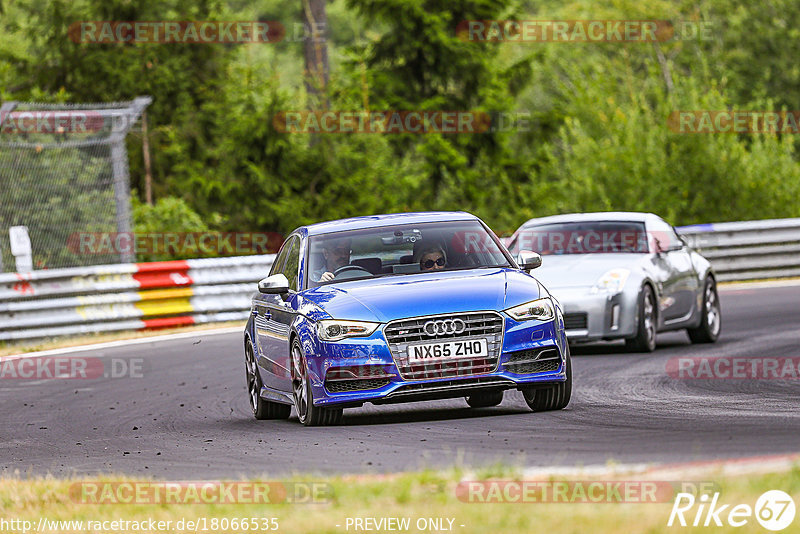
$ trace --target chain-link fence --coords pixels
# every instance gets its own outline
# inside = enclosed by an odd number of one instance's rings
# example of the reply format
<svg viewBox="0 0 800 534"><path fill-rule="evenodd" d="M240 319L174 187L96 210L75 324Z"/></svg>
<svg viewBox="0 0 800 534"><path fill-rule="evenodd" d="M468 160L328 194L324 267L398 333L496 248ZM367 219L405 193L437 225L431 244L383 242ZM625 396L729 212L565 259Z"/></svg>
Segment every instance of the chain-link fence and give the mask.
<svg viewBox="0 0 800 534"><path fill-rule="evenodd" d="M129 173L125 138L151 100L148 96L133 101L107 104L46 104L5 102L0 109L0 262L0 271L16 271L9 239L9 227L26 226L31 241L33 269L43 269L134 261L133 256L115 253L110 246L107 253L95 250L92 254L83 253L79 245L81 236L100 233L131 232L133 226L130 203Z"/></svg>

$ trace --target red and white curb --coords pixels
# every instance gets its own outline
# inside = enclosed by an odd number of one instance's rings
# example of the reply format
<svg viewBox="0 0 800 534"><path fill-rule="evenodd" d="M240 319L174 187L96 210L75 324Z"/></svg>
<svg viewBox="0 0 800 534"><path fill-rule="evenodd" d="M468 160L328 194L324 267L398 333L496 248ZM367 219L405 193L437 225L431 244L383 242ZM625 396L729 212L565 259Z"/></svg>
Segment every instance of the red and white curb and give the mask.
<svg viewBox="0 0 800 534"><path fill-rule="evenodd" d="M708 475L736 476L790 471L800 465L800 453L745 457L726 459L664 464L619 464L593 465L581 467L530 467L523 470L523 477L537 479L555 476L574 477L588 476L597 477L635 476L646 478L660 477L667 479Z"/></svg>

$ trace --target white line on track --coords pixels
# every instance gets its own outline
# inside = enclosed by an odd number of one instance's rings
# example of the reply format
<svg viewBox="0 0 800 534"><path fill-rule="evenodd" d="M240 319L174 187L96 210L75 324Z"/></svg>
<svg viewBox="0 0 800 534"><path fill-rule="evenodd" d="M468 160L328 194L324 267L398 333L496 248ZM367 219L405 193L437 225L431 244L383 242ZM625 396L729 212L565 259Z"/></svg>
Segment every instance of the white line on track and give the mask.
<svg viewBox="0 0 800 534"><path fill-rule="evenodd" d="M6 356L0 356L0 362L8 360L13 360L27 358L34 358L100 350L157 342L183 339L190 338L199 338L204 336L213 335L237 333L243 333L244 326L239 327L229 327L171 334L153 336L129 339L93 344L61 348Z"/></svg>
<svg viewBox="0 0 800 534"><path fill-rule="evenodd" d="M764 288L772 288L787 287L800 286L800 279L788 279L786 280L760 281L748 282L721 282L718 286L719 291L729 291L744 290Z"/></svg>

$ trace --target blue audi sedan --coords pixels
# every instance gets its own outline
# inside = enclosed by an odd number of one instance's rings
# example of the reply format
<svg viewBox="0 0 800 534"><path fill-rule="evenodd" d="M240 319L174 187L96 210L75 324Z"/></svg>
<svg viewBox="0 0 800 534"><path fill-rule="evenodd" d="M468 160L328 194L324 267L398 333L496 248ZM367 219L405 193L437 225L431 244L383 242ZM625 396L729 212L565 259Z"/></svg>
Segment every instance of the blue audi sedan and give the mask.
<svg viewBox="0 0 800 534"><path fill-rule="evenodd" d="M358 217L300 227L287 236L267 277L259 282L244 335L246 374L251 407L256 419L288 419L293 405L301 423L308 426L340 424L344 409L369 403L380 404L461 397L473 408L500 405L506 390L519 389L531 410L537 411L564 409L570 401L572 385L570 356L561 306L529 272L541 264L541 256L530 252L513 258L490 229L479 218L464 212L425 212Z"/></svg>

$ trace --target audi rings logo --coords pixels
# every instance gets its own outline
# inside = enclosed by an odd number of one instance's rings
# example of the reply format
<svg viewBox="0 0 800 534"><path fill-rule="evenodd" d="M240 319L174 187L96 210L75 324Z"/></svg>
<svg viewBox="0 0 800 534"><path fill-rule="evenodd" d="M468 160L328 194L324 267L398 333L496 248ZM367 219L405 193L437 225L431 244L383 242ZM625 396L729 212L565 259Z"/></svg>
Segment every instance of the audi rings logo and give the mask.
<svg viewBox="0 0 800 534"><path fill-rule="evenodd" d="M463 333L466 329L466 325L464 321L460 319L446 319L444 320L434 320L426 322L423 327L423 331L430 337L447 334L458 334Z"/></svg>

